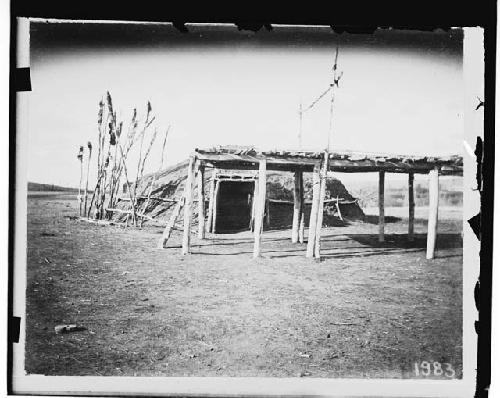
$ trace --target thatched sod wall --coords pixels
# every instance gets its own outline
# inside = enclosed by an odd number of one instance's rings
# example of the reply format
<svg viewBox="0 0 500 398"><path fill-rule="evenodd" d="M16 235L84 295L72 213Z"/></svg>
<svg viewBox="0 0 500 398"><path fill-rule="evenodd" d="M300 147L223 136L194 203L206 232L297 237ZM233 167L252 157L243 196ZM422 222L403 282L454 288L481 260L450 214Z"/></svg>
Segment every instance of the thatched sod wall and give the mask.
<svg viewBox="0 0 500 398"><path fill-rule="evenodd" d="M175 206L175 202L169 202L157 199L176 199L182 197L187 176L188 161L185 161L162 171L156 176L156 183L151 195L152 199L146 210L144 207L151 182L155 179L153 174L146 175L137 185L137 194L139 198L139 212L145 214L163 224L167 222ZM250 221L251 203L253 196L253 182L222 182L219 198L217 232L229 232L246 229L245 225L249 225ZM291 172L269 172L267 176L267 197L271 200L269 204L269 223L265 229L272 229L289 228L292 223L293 203L273 202L273 200L288 201L293 201L294 177ZM326 198L338 198L346 202L351 202L355 200L340 181L334 178L329 178L327 185ZM306 203L312 199L312 173L304 173L305 219L306 227L308 224L311 204ZM357 203L340 204L342 216L348 219L362 219L365 215ZM334 203L325 205L324 221L325 225L336 225L340 223L338 217L334 215ZM127 194L123 193L117 207L125 210L131 207ZM209 196L209 183L212 171L208 170L205 174L205 198ZM193 220L197 224L197 189L194 190ZM120 213L115 213L112 218L116 221L123 221L127 215ZM180 218L177 225L181 226Z"/></svg>

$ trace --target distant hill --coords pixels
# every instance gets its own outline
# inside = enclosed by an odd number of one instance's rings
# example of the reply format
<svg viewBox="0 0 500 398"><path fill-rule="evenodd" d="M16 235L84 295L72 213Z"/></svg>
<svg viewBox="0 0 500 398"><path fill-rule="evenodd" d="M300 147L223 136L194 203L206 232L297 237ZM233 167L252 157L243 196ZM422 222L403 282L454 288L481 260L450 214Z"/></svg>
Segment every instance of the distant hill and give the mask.
<svg viewBox="0 0 500 398"><path fill-rule="evenodd" d="M62 187L57 185L51 184L45 184L30 182L28 182L28 191L45 191L66 192L78 192L77 188L66 187Z"/></svg>

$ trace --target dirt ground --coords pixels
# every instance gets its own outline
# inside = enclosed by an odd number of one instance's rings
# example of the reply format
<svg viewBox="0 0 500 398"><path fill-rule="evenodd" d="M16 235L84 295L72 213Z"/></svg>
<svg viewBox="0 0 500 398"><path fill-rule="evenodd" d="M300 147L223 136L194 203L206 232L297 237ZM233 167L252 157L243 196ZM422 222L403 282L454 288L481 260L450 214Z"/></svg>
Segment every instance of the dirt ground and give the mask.
<svg viewBox="0 0 500 398"><path fill-rule="evenodd" d="M31 196L28 201L28 262L26 372L34 374L59 375L223 376L330 377L415 378L415 361L450 363L458 378L462 374L462 222L454 212L440 212L438 248L436 260L425 260L426 220L416 219L416 241L410 244L406 240L407 221L394 219L386 225L386 243L378 244L375 220L326 229L322 250L324 258L320 263L305 258L305 244L291 245L288 231L269 231L264 234L262 259L252 260L252 235L248 232L230 235L211 235L202 243L193 235L192 255L180 256L180 232L175 233L167 249L155 249L162 228L152 226L139 230L117 226L100 226L71 219L77 214L74 196L50 194ZM65 323L75 323L87 329L67 334L55 334L54 326Z"/></svg>

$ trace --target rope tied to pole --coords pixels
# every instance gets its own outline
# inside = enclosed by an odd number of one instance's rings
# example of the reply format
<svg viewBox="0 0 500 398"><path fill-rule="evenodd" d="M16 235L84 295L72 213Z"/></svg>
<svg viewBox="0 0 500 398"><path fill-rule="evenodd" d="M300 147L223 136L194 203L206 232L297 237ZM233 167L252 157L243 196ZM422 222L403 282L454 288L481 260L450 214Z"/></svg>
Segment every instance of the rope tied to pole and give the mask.
<svg viewBox="0 0 500 398"><path fill-rule="evenodd" d="M332 85L330 85L325 91L306 108L304 110L298 111L302 114L308 111L314 107L327 93L332 89Z"/></svg>
<svg viewBox="0 0 500 398"><path fill-rule="evenodd" d="M300 108L299 113L302 114L308 111L314 107L322 98L328 94L330 90L332 90L335 86L339 87L339 82L343 75L343 70L337 77L337 68L338 52L338 48L337 48L335 56L335 60L332 69L334 73L333 77L333 81L326 90L315 99L309 106L304 109Z"/></svg>

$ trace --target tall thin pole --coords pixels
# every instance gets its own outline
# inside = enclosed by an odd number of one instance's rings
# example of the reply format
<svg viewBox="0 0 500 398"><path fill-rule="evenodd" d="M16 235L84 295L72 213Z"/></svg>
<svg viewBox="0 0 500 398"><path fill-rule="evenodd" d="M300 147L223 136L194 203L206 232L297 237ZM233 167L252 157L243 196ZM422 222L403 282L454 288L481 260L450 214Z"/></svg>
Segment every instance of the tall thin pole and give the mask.
<svg viewBox="0 0 500 398"><path fill-rule="evenodd" d="M182 255L186 255L190 253L190 239L191 229L192 213L192 209L193 195L192 197L194 175L195 159L192 155L189 161L188 172L185 189L185 196L184 215L183 228L182 251Z"/></svg>
<svg viewBox="0 0 500 398"><path fill-rule="evenodd" d="M335 98L335 85L338 89L338 84L341 77L342 77L342 73L339 75L337 75L337 66L339 50L337 46L333 68L333 82L330 84L331 88L330 114L329 123L328 141L327 150L329 153L331 150L331 146L333 142L333 110Z"/></svg>
<svg viewBox="0 0 500 398"><path fill-rule="evenodd" d="M198 168L197 180L198 200L198 239L205 239L205 197L204 190L205 192L204 182L205 166L201 163Z"/></svg>
<svg viewBox="0 0 500 398"><path fill-rule="evenodd" d="M437 235L438 221L439 190L439 171L438 167L436 167L429 172L429 208L428 225L427 240L426 259L433 259L435 254L436 239Z"/></svg>
<svg viewBox="0 0 500 398"><path fill-rule="evenodd" d="M384 242L385 238L384 234L385 224L385 201L384 197L385 193L385 171L379 171L379 191L378 195L379 213L379 229L378 242Z"/></svg>
<svg viewBox="0 0 500 398"><path fill-rule="evenodd" d="M316 239L317 219L319 203L320 187L320 172L321 166L319 163L314 166L313 175L313 192L312 205L310 215L309 228L308 241L306 253L306 257L311 258L314 256L315 247Z"/></svg>
<svg viewBox="0 0 500 398"><path fill-rule="evenodd" d="M413 242L414 238L414 216L415 212L414 189L414 175L411 171L408 175L408 204L409 208L408 229L408 240Z"/></svg>
<svg viewBox="0 0 500 398"><path fill-rule="evenodd" d="M216 169L213 169L209 188L209 204L207 221L206 226L206 232L208 233L212 232L212 224L213 219L214 201L215 190L216 180L216 173L217 173Z"/></svg>
<svg viewBox="0 0 500 398"><path fill-rule="evenodd" d="M320 259L320 248L321 234L323 222L324 203L326 191L327 176L329 164L329 152L325 150L323 162L320 174L320 186L318 206L318 211L316 223L316 229L314 251L314 256L318 259Z"/></svg>
<svg viewBox="0 0 500 398"><path fill-rule="evenodd" d="M318 260L320 257L320 245L323 216L324 204L329 166L329 162L331 147L333 140L333 111L335 96L335 86L337 86L341 76L337 76L338 47L336 49L335 59L333 67L333 81L330 85L331 92L330 111L329 126L328 133L327 148L324 154L322 169L320 176L320 188L318 202L318 211L316 223L316 230L314 248L314 255Z"/></svg>
<svg viewBox="0 0 500 398"><path fill-rule="evenodd" d="M299 233L302 205L303 198L301 197L302 191L302 171L296 170L294 174L294 205L292 223L292 232L291 239L292 243L297 243L299 240Z"/></svg>
<svg viewBox="0 0 500 398"><path fill-rule="evenodd" d="M211 231L214 235L216 233L217 229L218 204L219 200L220 183L221 183L220 179L217 179L216 181L214 194L213 199L213 207L212 220Z"/></svg>
<svg viewBox="0 0 500 398"><path fill-rule="evenodd" d="M261 248L261 241L263 226L263 222L265 206L266 196L266 159L264 158L259 160L259 171L257 184L258 188L258 195L256 203L256 209L254 229L254 239L253 258L257 258L260 256Z"/></svg>
<svg viewBox="0 0 500 398"><path fill-rule="evenodd" d="M329 128L328 133L328 144L327 148L329 151L332 140L333 130L332 131L333 123L333 107L335 96L334 97L335 85L338 89L340 79L344 73L337 74L337 65L339 50L337 46L335 55L334 64L332 68L333 72L333 80L330 84L328 88L322 93L308 106L304 110L302 107L302 102L300 103L299 108L299 145L301 145L302 135L302 118L304 113L310 110L324 97L331 91L330 118Z"/></svg>
<svg viewBox="0 0 500 398"><path fill-rule="evenodd" d="M305 220L305 216L304 212L305 208L304 203L304 190L303 173L301 173L300 190L300 194L299 196L301 200L300 201L300 216L298 238L300 243L304 243L304 238Z"/></svg>
<svg viewBox="0 0 500 398"><path fill-rule="evenodd" d="M333 121L333 108L335 96L335 91L332 86L331 100L330 103L330 112L329 123L328 136L327 149L327 153L330 153L331 149L331 145L333 140L333 127L332 129Z"/></svg>

